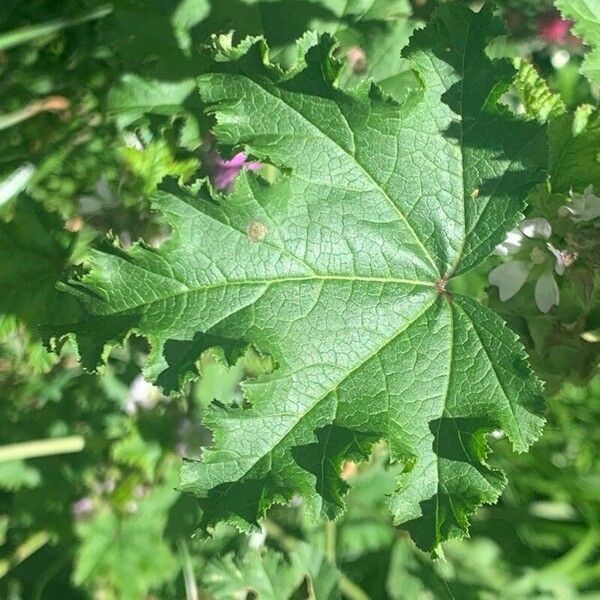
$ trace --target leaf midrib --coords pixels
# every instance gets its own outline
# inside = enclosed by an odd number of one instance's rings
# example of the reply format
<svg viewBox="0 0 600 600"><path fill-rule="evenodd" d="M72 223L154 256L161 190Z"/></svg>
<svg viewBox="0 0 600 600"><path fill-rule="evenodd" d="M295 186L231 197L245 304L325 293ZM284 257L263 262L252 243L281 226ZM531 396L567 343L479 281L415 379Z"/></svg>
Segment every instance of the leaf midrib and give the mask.
<svg viewBox="0 0 600 600"><path fill-rule="evenodd" d="M382 278L359 276L314 275L316 276L291 277L267 279L259 279L229 280L204 286L200 286L191 288L180 289L174 292L157 297L147 302L141 302L128 306L122 310L111 312L110 315L117 315L142 306L149 306L184 295L203 292L221 288L237 286L237 287L266 285L268 287L275 284L311 282L340 281L338 282L363 282L387 284L401 284L426 287L434 287L437 285L433 282L395 278ZM171 279L181 285L185 285L180 280ZM165 277L163 278L168 280L171 278ZM102 299L103 303L108 301Z"/></svg>

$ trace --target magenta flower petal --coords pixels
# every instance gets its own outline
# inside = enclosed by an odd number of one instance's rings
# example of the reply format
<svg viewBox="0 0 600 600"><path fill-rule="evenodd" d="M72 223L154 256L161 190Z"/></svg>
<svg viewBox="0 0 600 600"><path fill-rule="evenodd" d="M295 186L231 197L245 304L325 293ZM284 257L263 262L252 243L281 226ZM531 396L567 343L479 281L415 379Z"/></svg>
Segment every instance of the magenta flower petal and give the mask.
<svg viewBox="0 0 600 600"><path fill-rule="evenodd" d="M245 165L247 158L246 154L244 152L240 152L229 160L224 160L220 159L221 166L224 168L240 169Z"/></svg>
<svg viewBox="0 0 600 600"><path fill-rule="evenodd" d="M570 30L573 24L573 22L569 20L564 20L558 15L552 15L541 20L539 24L538 31L541 38L548 42L562 44L566 43L570 35Z"/></svg>
<svg viewBox="0 0 600 600"><path fill-rule="evenodd" d="M239 173L244 169L255 171L263 166L260 162L252 161L248 162L246 153L240 151L228 160L223 159L219 153L214 148L209 145L211 141L207 141L203 150L203 160L206 171L210 179L217 189L224 191L229 191L232 187Z"/></svg>

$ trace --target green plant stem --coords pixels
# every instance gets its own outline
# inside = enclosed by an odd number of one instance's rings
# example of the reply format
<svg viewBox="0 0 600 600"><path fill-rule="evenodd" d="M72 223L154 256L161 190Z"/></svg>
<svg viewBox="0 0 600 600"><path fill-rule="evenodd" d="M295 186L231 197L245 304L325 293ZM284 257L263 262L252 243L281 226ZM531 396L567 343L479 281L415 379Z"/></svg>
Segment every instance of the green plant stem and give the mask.
<svg viewBox="0 0 600 600"><path fill-rule="evenodd" d="M298 544L298 540L286 534L284 530L277 524L267 519L263 523L268 536L275 540L288 552L292 552ZM369 596L365 591L346 576L343 572L338 569L340 589L348 600L371 600ZM331 541L333 541L333 555L335 561L335 523L331 521L327 521L325 525L325 544L331 548ZM333 525L333 536L331 533L330 525ZM327 558L331 561L330 555L326 552ZM330 528L329 533L327 533L328 527Z"/></svg>
<svg viewBox="0 0 600 600"><path fill-rule="evenodd" d="M335 522L329 520L325 522L324 543L325 554L328 560L332 565L336 565L336 539L337 535Z"/></svg>
<svg viewBox="0 0 600 600"><path fill-rule="evenodd" d="M70 104L68 99L62 96L50 96L45 98L31 102L21 109L10 113L0 114L0 130L11 127L42 112L58 112L66 110Z"/></svg>
<svg viewBox="0 0 600 600"><path fill-rule="evenodd" d="M600 581L600 563L589 566L580 568L576 572L572 574L571 579L577 586L581 586L588 585L595 581Z"/></svg>
<svg viewBox="0 0 600 600"><path fill-rule="evenodd" d="M187 600L199 600L199 595L197 585L195 578L191 559L186 541L182 539L179 539L177 544L182 562L182 569Z"/></svg>
<svg viewBox="0 0 600 600"><path fill-rule="evenodd" d="M295 550L298 544L298 540L294 537L290 536L276 523L266 518L263 523L267 536L277 541L282 548L287 552L291 552Z"/></svg>
<svg viewBox="0 0 600 600"><path fill-rule="evenodd" d="M103 18L112 12L112 5L107 4L96 8L75 18L66 18L58 19L44 23L22 27L5 33L0 35L0 52L16 46L42 37L54 35L67 27L72 27L93 20Z"/></svg>
<svg viewBox="0 0 600 600"><path fill-rule="evenodd" d="M40 531L30 537L18 547L10 557L0 561L0 578L4 577L10 570L17 566L42 547L50 540L50 534L45 531Z"/></svg>
<svg viewBox="0 0 600 600"><path fill-rule="evenodd" d="M29 442L0 446L0 462L46 456L79 452L84 448L85 442L83 437L78 435L67 437L33 441Z"/></svg>
<svg viewBox="0 0 600 600"><path fill-rule="evenodd" d="M590 529L580 540L577 544L561 557L546 567L542 572L547 573L571 573L576 576L578 571L583 563L585 563L592 552L597 549L600 544L600 531L597 529Z"/></svg>
<svg viewBox="0 0 600 600"><path fill-rule="evenodd" d="M340 577L340 588L344 595L349 600L371 600L368 594L360 587L356 584L343 573L340 571L339 575Z"/></svg>

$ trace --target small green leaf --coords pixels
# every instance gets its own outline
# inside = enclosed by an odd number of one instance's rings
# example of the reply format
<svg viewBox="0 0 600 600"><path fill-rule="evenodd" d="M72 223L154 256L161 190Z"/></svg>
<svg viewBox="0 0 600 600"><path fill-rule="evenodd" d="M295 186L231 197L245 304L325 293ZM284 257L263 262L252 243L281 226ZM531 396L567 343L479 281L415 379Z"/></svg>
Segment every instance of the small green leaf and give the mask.
<svg viewBox="0 0 600 600"><path fill-rule="evenodd" d="M15 204L14 215L9 222L0 222L0 287L3 291L0 295L0 313L13 315L26 322L35 329L42 324L51 322L55 319L64 320L69 310L75 307L70 295L63 294L56 289L57 282L63 277L76 245L77 235L65 230L61 221L56 215L47 212L29 198L23 197Z"/></svg>
<svg viewBox="0 0 600 600"><path fill-rule="evenodd" d="M117 117L117 121L120 127L125 127L138 119L145 114L150 113L168 116L179 114L183 111L184 102L196 87L193 79L184 79L176 82L153 80L133 74L125 74L121 79L120 83L111 90L108 96L108 111Z"/></svg>
<svg viewBox="0 0 600 600"><path fill-rule="evenodd" d="M112 597L124 600L138 600L146 597L150 590L171 579L177 571L177 561L163 535L169 508L177 499L177 494L167 486L155 490L149 497L140 501L134 512L128 515L119 515L114 512L104 509L91 520L79 523L76 529L81 541L77 554L73 578L75 585L83 585L93 589L96 585L112 592Z"/></svg>
<svg viewBox="0 0 600 600"><path fill-rule="evenodd" d="M333 590L337 581L337 573L335 567L327 563L323 553L300 542L287 558L269 548L263 552L253 550L238 558L231 554L213 560L207 565L202 578L203 587L220 600L235 600L246 597L252 593L262 600L275 600L290 599L303 584L308 586L309 598L322 599L333 598Z"/></svg>
<svg viewBox="0 0 600 600"><path fill-rule="evenodd" d="M581 72L593 83L600 84L600 3L596 0L555 0L555 5L561 12L564 18L571 19L575 22L571 32L580 37L590 48L590 51L586 57L582 65Z"/></svg>
<svg viewBox="0 0 600 600"><path fill-rule="evenodd" d="M530 118L535 118L541 122L545 122L550 118L556 117L565 113L566 108L560 96L551 92L543 78L539 74L533 65L523 62L520 66L514 85L519 94L525 110L525 115Z"/></svg>

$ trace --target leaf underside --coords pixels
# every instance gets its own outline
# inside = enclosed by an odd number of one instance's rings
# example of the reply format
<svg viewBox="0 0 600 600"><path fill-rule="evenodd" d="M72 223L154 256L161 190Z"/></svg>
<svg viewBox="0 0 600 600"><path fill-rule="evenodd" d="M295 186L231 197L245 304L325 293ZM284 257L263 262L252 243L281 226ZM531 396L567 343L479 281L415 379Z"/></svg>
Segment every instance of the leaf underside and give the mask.
<svg viewBox="0 0 600 600"><path fill-rule="evenodd" d="M264 43L255 39L219 54L212 73L199 77L200 94L216 118L215 135L224 144L245 148L252 156L280 167L285 174L272 186L249 172L239 178L232 194L216 198L206 189L196 196L160 193L154 203L172 226L172 235L158 250L137 244L127 254L116 248L92 253L89 274L70 286L87 310L85 324L73 324L84 363L95 365L105 344L133 330L149 338L154 349L146 373L174 387L201 351L216 340L226 345L250 343L276 361L276 371L245 384L245 407L211 407L205 417L214 437L201 462L185 462L180 488L198 497L203 509L202 529L224 520L250 530L270 505L301 494L314 518L335 518L343 510L346 485L339 476L343 460L366 460L373 442L386 440L392 460L406 465L388 502L395 522L408 529L421 548L434 548L441 540L466 535L469 515L480 503L495 501L504 486L504 475L486 465L486 432L503 429L517 451L525 451L542 428L540 385L532 374L518 340L497 315L467 297L451 296L444 290L449 279L481 263L520 218L527 190L544 178L546 135L542 124L517 120L497 105L515 73L507 62L490 62L485 53L486 41L497 32L490 8L476 14L456 3L441 6L431 24L414 35L405 54L423 85L400 106L381 99L377 88L348 95L334 85L338 66L331 57L334 42L326 36L308 50L302 66L285 74L269 64Z"/></svg>

